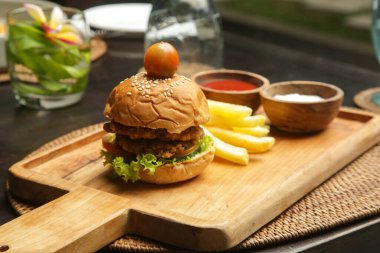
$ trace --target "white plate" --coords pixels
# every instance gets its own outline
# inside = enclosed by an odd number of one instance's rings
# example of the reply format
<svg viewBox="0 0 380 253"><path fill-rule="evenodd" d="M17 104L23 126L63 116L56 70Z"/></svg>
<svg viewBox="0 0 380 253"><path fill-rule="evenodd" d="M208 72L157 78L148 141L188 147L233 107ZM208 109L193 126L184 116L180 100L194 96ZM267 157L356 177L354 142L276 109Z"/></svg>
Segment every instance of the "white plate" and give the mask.
<svg viewBox="0 0 380 253"><path fill-rule="evenodd" d="M87 21L89 25L95 28L111 31L127 32L136 33L145 33L147 28L148 22L149 17L152 6L151 4L135 3L129 4L114 4L98 6L87 9L84 11Z"/></svg>

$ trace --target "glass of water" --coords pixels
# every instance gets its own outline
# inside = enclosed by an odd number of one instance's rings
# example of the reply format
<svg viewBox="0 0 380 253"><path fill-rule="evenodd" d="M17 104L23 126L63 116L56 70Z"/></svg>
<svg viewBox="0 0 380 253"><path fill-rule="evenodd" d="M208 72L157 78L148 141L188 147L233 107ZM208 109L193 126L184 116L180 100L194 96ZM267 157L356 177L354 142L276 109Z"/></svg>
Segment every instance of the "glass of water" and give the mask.
<svg viewBox="0 0 380 253"><path fill-rule="evenodd" d="M379 7L380 1L378 0L372 0L372 25L371 29L372 39L374 46L377 59L380 64L380 5ZM376 105L380 108L380 92L376 92L378 93L373 94L371 98L371 102Z"/></svg>
<svg viewBox="0 0 380 253"><path fill-rule="evenodd" d="M8 68L15 97L19 104L38 109L55 109L73 104L81 100L87 85L90 65L90 44L89 29L82 12L76 9L63 7L42 8L35 5L27 4L22 8L16 9L9 12L7 18L8 29L6 47Z"/></svg>
<svg viewBox="0 0 380 253"><path fill-rule="evenodd" d="M220 13L219 15L212 0L155 0L153 4L148 24L148 28L145 35L145 49L157 42L163 41L171 43L178 51L180 58L180 64L178 72L183 75L188 76L201 70L220 68L223 62L223 38Z"/></svg>
<svg viewBox="0 0 380 253"><path fill-rule="evenodd" d="M374 45L376 56L379 63L380 61L380 15L379 4L379 0L372 0L372 28L371 26L372 40Z"/></svg>

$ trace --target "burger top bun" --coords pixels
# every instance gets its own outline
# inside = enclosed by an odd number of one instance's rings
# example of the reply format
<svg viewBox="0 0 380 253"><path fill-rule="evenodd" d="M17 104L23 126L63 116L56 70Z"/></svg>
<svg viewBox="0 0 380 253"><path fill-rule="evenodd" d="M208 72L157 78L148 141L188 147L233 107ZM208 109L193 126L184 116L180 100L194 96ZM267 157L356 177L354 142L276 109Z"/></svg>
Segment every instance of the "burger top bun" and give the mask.
<svg viewBox="0 0 380 253"><path fill-rule="evenodd" d="M197 84L185 77L177 74L170 78L160 79L150 77L144 72L126 79L114 88L110 94L107 101L104 112L105 116L111 120L127 126L144 127L155 129L161 128L165 129L170 133L179 133L190 127L202 124L208 121L209 117L207 101L205 96Z"/></svg>

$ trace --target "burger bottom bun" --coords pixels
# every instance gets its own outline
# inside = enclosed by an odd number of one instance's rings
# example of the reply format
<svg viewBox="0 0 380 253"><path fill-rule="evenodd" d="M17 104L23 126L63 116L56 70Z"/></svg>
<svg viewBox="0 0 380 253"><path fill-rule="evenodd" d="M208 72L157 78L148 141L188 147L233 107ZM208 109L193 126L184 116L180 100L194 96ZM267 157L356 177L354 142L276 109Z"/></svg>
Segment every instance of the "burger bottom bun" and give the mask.
<svg viewBox="0 0 380 253"><path fill-rule="evenodd" d="M151 175L145 170L140 170L140 180L150 183L159 184L167 184L179 182L187 180L199 175L213 160L215 151L214 147L211 147L210 149L193 157L193 158L180 163L172 164L168 164L158 167L153 175Z"/></svg>

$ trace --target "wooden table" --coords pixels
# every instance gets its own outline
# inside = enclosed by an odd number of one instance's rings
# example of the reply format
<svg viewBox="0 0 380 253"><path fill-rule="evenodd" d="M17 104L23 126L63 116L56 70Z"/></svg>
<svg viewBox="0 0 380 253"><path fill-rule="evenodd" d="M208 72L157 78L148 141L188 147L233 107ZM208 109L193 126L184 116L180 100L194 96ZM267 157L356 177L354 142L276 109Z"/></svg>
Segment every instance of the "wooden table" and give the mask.
<svg viewBox="0 0 380 253"><path fill-rule="evenodd" d="M377 65L374 55L365 50L354 50L328 44L320 44L308 38L286 36L284 33L274 33L248 24L244 25L225 20L225 43L224 68L247 70L262 74L272 82L301 79L328 82L341 87L345 93L344 105L353 106L353 96L358 92L364 89L379 86L380 82L380 69ZM0 184L2 188L0 192L0 225L16 217L7 200L5 193L5 182L9 166L18 161L32 151L49 141L73 130L106 120L102 113L107 96L110 90L123 79L137 72L143 63L143 38L114 38L107 40L109 48L107 55L92 64L90 80L84 99L78 104L65 108L52 111L39 111L17 106L9 83L0 83ZM263 252L277 252L293 250L304 250L310 252L326 251L331 252L371 252L380 247L378 236L380 232L380 217L374 217L336 229L334 231L270 249L263 250Z"/></svg>

